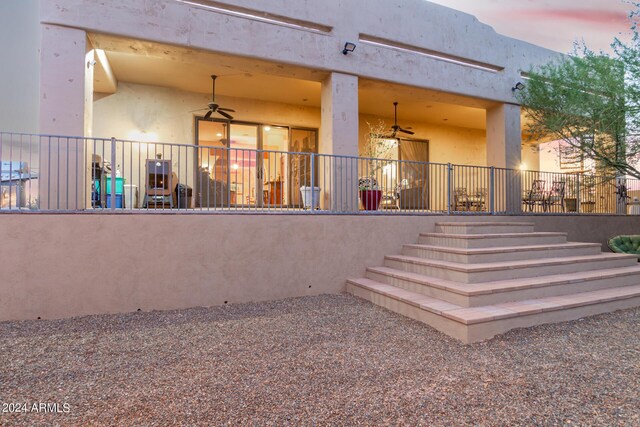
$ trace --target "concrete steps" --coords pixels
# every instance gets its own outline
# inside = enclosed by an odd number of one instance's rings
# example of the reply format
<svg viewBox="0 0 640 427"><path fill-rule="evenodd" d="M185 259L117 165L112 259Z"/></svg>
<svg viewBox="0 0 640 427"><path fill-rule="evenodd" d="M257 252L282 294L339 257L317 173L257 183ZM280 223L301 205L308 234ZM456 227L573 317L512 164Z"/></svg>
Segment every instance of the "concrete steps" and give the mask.
<svg viewBox="0 0 640 427"><path fill-rule="evenodd" d="M458 339L465 343L471 343L481 341L515 328L535 326L540 324L566 321L640 305L640 285L586 292L565 296L549 297L478 307L466 308L416 293L366 279L360 279L359 283L351 280L346 283L348 292L403 315L423 322L446 334Z"/></svg>
<svg viewBox="0 0 640 427"><path fill-rule="evenodd" d="M599 244L566 242L566 233L537 233L533 231L533 224L484 222L478 223L446 223L436 224L437 233L421 233L416 244L405 244L400 255L387 255L383 266L366 268L366 277L347 280L347 291L391 310L424 322L467 343L487 339L513 328L574 319L585 316L640 305L640 267L635 256L607 253L601 253Z"/></svg>
<svg viewBox="0 0 640 427"><path fill-rule="evenodd" d="M547 245L558 244L567 242L567 233L553 232L533 232L531 233L503 233L481 234L456 234L434 233L420 233L418 241L419 244L465 248L488 248L500 246L520 246Z"/></svg>
<svg viewBox="0 0 640 427"><path fill-rule="evenodd" d="M484 263L502 261L510 261L525 260L533 258L547 258L566 257L582 255L594 255L601 252L601 245L596 243L587 243L574 242L554 245L540 245L509 247L481 248L472 249L418 244L407 244L403 246L402 255L420 258L439 260L462 263Z"/></svg>
<svg viewBox="0 0 640 427"><path fill-rule="evenodd" d="M539 276L543 271L545 275L575 273L583 271L631 266L637 264L637 257L633 255L610 253L604 253L596 255L556 258L549 258L486 263L468 264L426 259L400 255L391 255L385 256L385 266L397 269L464 283L475 283L500 280L516 279Z"/></svg>

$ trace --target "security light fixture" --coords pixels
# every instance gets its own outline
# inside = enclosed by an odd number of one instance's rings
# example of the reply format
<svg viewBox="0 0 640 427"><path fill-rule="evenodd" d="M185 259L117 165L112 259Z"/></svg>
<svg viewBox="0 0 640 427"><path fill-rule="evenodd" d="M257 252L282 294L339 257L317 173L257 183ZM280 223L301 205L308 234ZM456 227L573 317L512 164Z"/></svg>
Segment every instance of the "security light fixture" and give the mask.
<svg viewBox="0 0 640 427"><path fill-rule="evenodd" d="M525 88L525 85L521 82L517 82L513 88L512 86L512 92L515 92L517 90L521 90Z"/></svg>
<svg viewBox="0 0 640 427"><path fill-rule="evenodd" d="M352 52L355 50L356 46L356 44L351 42L346 42L344 46L344 48L342 52L345 55L347 55L347 53Z"/></svg>

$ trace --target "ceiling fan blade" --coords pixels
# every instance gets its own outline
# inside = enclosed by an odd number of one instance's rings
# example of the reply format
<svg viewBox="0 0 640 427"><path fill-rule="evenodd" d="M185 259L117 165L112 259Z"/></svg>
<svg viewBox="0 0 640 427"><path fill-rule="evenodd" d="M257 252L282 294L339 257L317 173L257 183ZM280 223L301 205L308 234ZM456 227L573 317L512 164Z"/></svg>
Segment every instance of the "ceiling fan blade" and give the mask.
<svg viewBox="0 0 640 427"><path fill-rule="evenodd" d="M203 108L202 108L194 110L188 111L191 112L196 112L206 110L209 108L207 107Z"/></svg>
<svg viewBox="0 0 640 427"><path fill-rule="evenodd" d="M217 112L218 113L224 117L225 117L230 120L233 120L233 117L224 111L220 111L220 109L218 109Z"/></svg>
<svg viewBox="0 0 640 427"><path fill-rule="evenodd" d="M204 118L207 119L210 117L213 111L211 110L210 110L205 114Z"/></svg>
<svg viewBox="0 0 640 427"><path fill-rule="evenodd" d="M402 129L404 128L402 128L397 129L401 132L411 135L414 135L415 133L415 132L408 130Z"/></svg>
<svg viewBox="0 0 640 427"><path fill-rule="evenodd" d="M230 112L235 112L235 110L227 108L220 108L220 107L216 110L221 111L219 110Z"/></svg>

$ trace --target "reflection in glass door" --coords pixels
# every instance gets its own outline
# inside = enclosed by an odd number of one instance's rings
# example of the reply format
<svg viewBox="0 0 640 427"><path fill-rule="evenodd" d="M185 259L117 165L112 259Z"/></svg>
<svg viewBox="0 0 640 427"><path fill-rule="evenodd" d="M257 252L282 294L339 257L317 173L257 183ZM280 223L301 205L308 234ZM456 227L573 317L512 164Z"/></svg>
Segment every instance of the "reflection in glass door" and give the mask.
<svg viewBox="0 0 640 427"><path fill-rule="evenodd" d="M318 169L317 165L315 166L312 180L312 174L311 153L318 153L317 138L317 131L312 129L291 128L291 142L289 151L294 152L290 157L289 162L289 183L290 187L289 194L291 195L290 202L291 206L302 207L302 202L300 188L303 186L311 186L313 181L314 186L318 187L320 184L318 180Z"/></svg>
<svg viewBox="0 0 640 427"><path fill-rule="evenodd" d="M195 185L195 199L197 207L228 206L230 202L235 203L228 186L229 176L228 142L228 127L227 123L202 120L197 120L197 143L200 147L197 151Z"/></svg>
<svg viewBox="0 0 640 427"><path fill-rule="evenodd" d="M263 195L263 201L266 206L282 206L287 205L289 201L288 188L288 171L287 154L285 153L288 149L289 128L285 127L263 125L262 128L262 140L264 152L263 154L262 175L264 184Z"/></svg>
<svg viewBox="0 0 640 427"><path fill-rule="evenodd" d="M262 182L258 177L257 173L260 169L262 160L258 158L256 151L258 148L258 125L242 124L231 123L230 128L230 143L229 148L230 180L229 185L231 193L235 195L236 204L254 206L257 202L262 200Z"/></svg>
<svg viewBox="0 0 640 427"><path fill-rule="evenodd" d="M213 206L301 206L300 186L311 186L311 153L317 153L317 130L258 124L221 121L210 119L196 118L196 143L199 147L197 159L195 186L196 206L202 207ZM317 168L314 173L315 185L319 185Z"/></svg>

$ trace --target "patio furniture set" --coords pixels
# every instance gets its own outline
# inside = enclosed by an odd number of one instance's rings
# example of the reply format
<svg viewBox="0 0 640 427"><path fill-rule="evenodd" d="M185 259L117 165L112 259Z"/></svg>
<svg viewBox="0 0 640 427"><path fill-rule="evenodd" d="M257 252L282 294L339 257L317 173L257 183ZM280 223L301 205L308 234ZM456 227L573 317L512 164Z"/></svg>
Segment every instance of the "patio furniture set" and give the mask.
<svg viewBox="0 0 640 427"><path fill-rule="evenodd" d="M544 212L550 211L553 206L559 206L564 213L565 211L565 181L553 181L550 189L546 191L546 180L534 180L530 190L525 191L522 201L523 205L531 212L533 211L535 206L541 206Z"/></svg>

